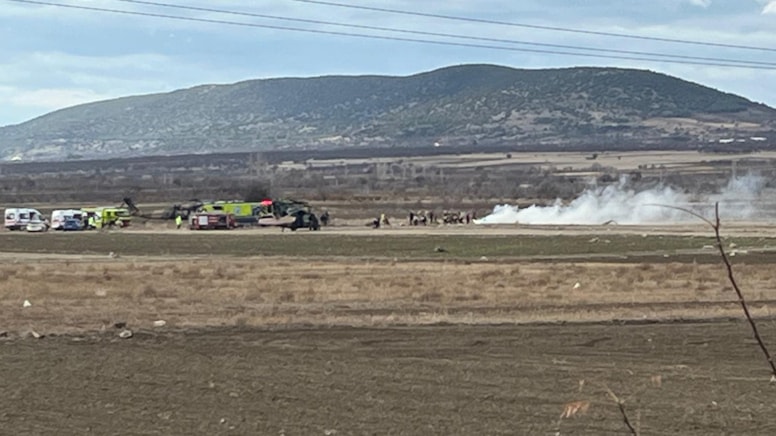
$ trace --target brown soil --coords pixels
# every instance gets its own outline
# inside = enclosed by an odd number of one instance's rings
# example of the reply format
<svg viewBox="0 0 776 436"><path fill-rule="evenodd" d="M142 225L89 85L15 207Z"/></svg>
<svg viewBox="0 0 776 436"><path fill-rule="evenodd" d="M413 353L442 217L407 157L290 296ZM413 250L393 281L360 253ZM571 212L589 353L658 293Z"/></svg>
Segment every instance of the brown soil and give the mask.
<svg viewBox="0 0 776 436"><path fill-rule="evenodd" d="M113 328L101 334L2 340L0 425L4 434L146 434L175 435L212 434L318 435L405 434L409 435L548 434L622 435L628 433L607 388L625 400L626 414L644 434L720 435L726 434L771 435L776 431L772 385L768 385L769 371L743 324L720 322L714 324L527 326L450 326L381 328L237 329L138 332L133 339L118 339ZM565 404L575 401L590 402L588 410L571 418L559 419ZM776 333L770 324L764 333L772 338Z"/></svg>
<svg viewBox="0 0 776 436"><path fill-rule="evenodd" d="M648 238L630 237L651 247L654 234L667 235L653 249L660 262L626 259L620 262L572 260L469 259L452 250L441 254L424 245L418 258L255 256L163 254L106 256L113 235L2 235L4 243L26 244L0 256L0 434L137 434L356 435L369 434L452 435L491 434L586 435L629 434L610 392L622 398L627 415L643 434L718 435L727 434L776 435L772 382L768 367L745 324L728 320L742 317L719 263L679 262L663 254L686 230L651 231ZM753 253L736 256L736 271L768 344L776 343L776 291L770 250L751 263ZM588 252L616 231L601 230L593 244L587 230L565 229L554 254L582 243ZM184 232L171 239L163 230L131 234L135 251L154 251L154 244L194 238ZM400 250L411 250L423 231L408 230L395 238L389 229L374 234L378 248L401 242ZM741 226L738 249L767 248L772 229L760 232ZM357 244L368 236L348 239L347 233L318 240L305 233L282 235L297 241ZM195 240L215 246L237 237L217 232ZM495 240L466 239L473 249L494 249ZM584 405L572 418L559 418L565 407L574 402ZM119 320L136 334L130 339L119 339ZM39 252L41 240L57 248ZM610 247L623 245L612 235ZM247 244L275 239L248 239ZM101 247L96 255L89 244Z"/></svg>

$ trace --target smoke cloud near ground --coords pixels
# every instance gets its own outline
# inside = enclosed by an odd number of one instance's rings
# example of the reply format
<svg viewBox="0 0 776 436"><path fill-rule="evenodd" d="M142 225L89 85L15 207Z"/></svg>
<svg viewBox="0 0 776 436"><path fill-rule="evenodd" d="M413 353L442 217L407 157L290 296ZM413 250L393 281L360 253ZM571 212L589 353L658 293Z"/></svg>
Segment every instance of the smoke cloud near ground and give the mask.
<svg viewBox="0 0 776 436"><path fill-rule="evenodd" d="M713 204L720 202L720 215L725 219L755 219L761 215L756 206L765 183L762 178L755 176L748 176L733 179L723 188L719 194L702 197L690 194L665 186L637 191L629 186L626 180L603 187L594 186L584 191L580 196L569 203L564 203L560 200L549 206L534 205L524 208L508 205L497 205L491 214L474 222L478 224L536 224L593 225L611 222L626 225L684 222L698 219L682 211L661 206L679 207L692 210L709 218L713 218Z"/></svg>

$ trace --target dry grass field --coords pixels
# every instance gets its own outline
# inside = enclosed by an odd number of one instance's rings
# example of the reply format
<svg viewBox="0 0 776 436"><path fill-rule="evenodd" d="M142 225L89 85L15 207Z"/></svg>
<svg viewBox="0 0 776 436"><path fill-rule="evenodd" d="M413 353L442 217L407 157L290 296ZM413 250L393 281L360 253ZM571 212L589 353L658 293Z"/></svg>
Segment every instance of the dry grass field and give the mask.
<svg viewBox="0 0 776 436"><path fill-rule="evenodd" d="M708 228L693 222L630 226L446 226L419 228L400 226L408 209L459 207L486 212L495 202L481 198L384 197L377 200L331 199L322 205L335 215L334 225L317 232L262 229L209 232L176 231L164 223L135 221L132 230L41 234L0 232L0 434L317 435L395 434L400 435L630 435L609 392L618 395L639 435L776 435L771 374L745 323ZM702 173L726 167L702 153L603 153L593 162L588 154L469 155L408 159L414 165L466 171L527 166L582 174L595 164L625 172L650 165L652 176L663 177L663 170ZM776 345L776 227L768 220L723 223L724 244L766 343ZM392 227L373 230L363 224L383 212L395 219ZM770 153L737 157L770 161ZM342 163L319 161L309 167L334 167ZM129 340L118 337L125 327L135 334Z"/></svg>
<svg viewBox="0 0 776 436"><path fill-rule="evenodd" d="M506 263L443 261L343 260L326 261L291 257L279 258L151 259L132 257L107 260L95 257L74 260L62 256L0 266L0 307L4 329L17 336L33 330L44 334L103 330L120 321L136 328L152 329L154 320L164 320L169 328L213 326L274 326L319 325L383 326L446 323L480 324L630 320L685 320L736 317L740 311L723 271L717 264L663 263L510 262ZM761 265L738 265L741 283L748 291L755 314L770 317L776 309L776 277ZM21 307L25 299L32 303L32 307Z"/></svg>
<svg viewBox="0 0 776 436"><path fill-rule="evenodd" d="M626 412L641 434L723 435L732 434L769 435L776 431L769 371L750 335L708 236L696 228L537 228L532 231L498 228L436 231L329 229L319 233L250 231L200 233L152 229L117 232L33 235L1 232L0 301L3 406L0 426L11 434L312 434L335 435L385 434L462 435L478 434L601 435L629 434L609 390L625 400ZM772 231L741 226L726 241L737 273L768 343L776 339L776 279L773 274ZM130 339L121 339L115 323L124 323L135 335Z"/></svg>

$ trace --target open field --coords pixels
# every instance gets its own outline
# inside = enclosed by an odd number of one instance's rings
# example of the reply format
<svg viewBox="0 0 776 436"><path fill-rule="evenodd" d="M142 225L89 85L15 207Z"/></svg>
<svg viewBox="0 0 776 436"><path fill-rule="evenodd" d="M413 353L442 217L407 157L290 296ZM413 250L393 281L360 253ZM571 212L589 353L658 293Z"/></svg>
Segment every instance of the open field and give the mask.
<svg viewBox="0 0 776 436"><path fill-rule="evenodd" d="M733 156L713 153L702 153L695 151L613 151L615 152L597 153L594 160L591 153L567 152L545 152L509 153L508 158L505 152L495 153L467 153L432 156L405 157L403 161L419 166L437 166L443 168L469 168L532 165L542 167L551 167L566 168L570 171L582 171L590 168L594 162L603 167L608 167L624 171L635 170L642 167L653 165L675 170L698 172L714 170L720 162L756 160L766 162L776 159L776 152L771 151L744 153L738 153ZM384 157L386 158L310 160L313 167L334 167L348 164L385 163L394 162L396 158Z"/></svg>
<svg viewBox="0 0 776 436"><path fill-rule="evenodd" d="M162 256L168 258L278 256L301 258L298 262L305 262L309 259L332 260L372 259L386 261L431 260L457 262L466 261L509 262L517 261L648 262L680 262L717 263L718 255L708 228L691 226L620 226L616 227L596 226L459 226L394 228L375 230L364 227L326 228L319 233L305 230L281 232L277 229L265 229L201 232L160 227L147 230L129 230L35 234L20 232L0 232L0 245L3 253L25 253L81 255ZM773 262L776 257L776 227L768 225L754 228L743 225L731 228L724 241L743 263L757 264Z"/></svg>
<svg viewBox="0 0 776 436"><path fill-rule="evenodd" d="M457 208L485 213L498 203L532 204L532 192L577 192L590 177L638 174L646 185L692 175L691 185L712 191L734 167L773 171L771 152L737 156L655 152L633 153L528 153L509 157L501 152L372 160L356 157L308 162L274 162L273 185L320 196L314 206L331 210L335 225L318 232L259 229L207 232L176 230L167 222L134 220L132 228L114 231L34 234L0 231L0 394L0 434L266 434L270 435L455 434L599 435L629 434L606 388L626 399L625 408L644 435L771 435L776 433L771 375L748 330L707 226L695 221L657 225L400 226L409 210ZM240 192L225 188L255 175L243 160L228 161L244 179L217 179L222 167L194 173L139 165L92 174L86 168L45 181L9 180L4 199L41 199L41 210L91 196L109 204L125 195L127 180L137 183L141 207L158 207L193 196L205 185L214 187L211 195ZM767 344L776 344L776 229L770 217L776 204L765 197L759 221L723 221L723 242ZM63 176L94 181L81 192L58 192ZM384 212L395 226L373 230L363 224ZM579 400L582 409L575 417L558 419L566 404ZM119 339L120 323L135 332L131 339Z"/></svg>
<svg viewBox="0 0 776 436"><path fill-rule="evenodd" d="M490 262L486 261L355 258L327 260L291 257L123 257L47 255L39 259L27 256L0 266L0 307L5 331L20 337L32 330L45 333L60 333L103 330L119 320L140 328L151 329L155 320L165 320L170 327L232 326L335 325L377 326L446 323L478 324L634 320L706 319L736 317L740 310L718 263L642 262L528 261ZM741 285L748 289L754 313L769 318L776 309L776 279L764 265L739 263ZM24 300L32 302L32 307L21 307Z"/></svg>
<svg viewBox="0 0 776 436"><path fill-rule="evenodd" d="M62 234L0 233L0 320L4 403L0 424L9 434L345 434L624 434L625 429L606 388L627 399L626 407L645 434L772 434L776 428L768 369L740 319L740 311L707 236L696 227L631 228L598 226L586 228L537 227L532 236L519 228L445 228L436 231L407 229L327 229L319 233L257 230L200 233L164 229ZM773 236L767 225L759 233L742 224L724 244L735 255L736 269L767 342L776 338L776 279L771 272ZM584 401L588 410L573 418L558 419L565 404ZM135 332L134 339L118 339L117 321Z"/></svg>
<svg viewBox="0 0 776 436"><path fill-rule="evenodd" d="M768 373L742 323L717 322L712 324L529 326L452 326L369 328L344 327L268 330L248 328L141 333L131 340L118 340L113 333L52 337L37 341L0 340L3 402L0 424L6 434L161 434L349 435L380 434L403 435L628 435L615 403L607 397L607 387L626 400L625 408L643 435L772 435L776 430L772 385L768 385ZM587 411L569 419L559 419L566 403L589 400Z"/></svg>
<svg viewBox="0 0 776 436"><path fill-rule="evenodd" d="M700 193L710 193L732 175L758 174L773 179L776 157L774 150L730 153L727 146L719 153L692 151L602 151L593 145L579 152L522 152L505 146L494 150L447 148L443 147L419 150L417 154L403 155L397 149L384 154L343 150L341 154L300 152L284 157L255 153L185 156L101 161L39 162L0 164L0 202L5 206L38 203L88 206L98 204L117 206L126 195L141 204L185 202L190 199L225 199L244 198L252 186L260 184L272 190L272 197L289 197L310 200L320 207L332 201L349 206L337 209L337 216L362 208L372 210L375 202L393 203L401 206L400 210L382 209L386 214L401 210L400 216L406 216L407 207L457 208L463 204L488 211L496 203L552 202L555 198L572 199L593 181L610 183L622 177L631 178L636 187L648 187L664 182Z"/></svg>

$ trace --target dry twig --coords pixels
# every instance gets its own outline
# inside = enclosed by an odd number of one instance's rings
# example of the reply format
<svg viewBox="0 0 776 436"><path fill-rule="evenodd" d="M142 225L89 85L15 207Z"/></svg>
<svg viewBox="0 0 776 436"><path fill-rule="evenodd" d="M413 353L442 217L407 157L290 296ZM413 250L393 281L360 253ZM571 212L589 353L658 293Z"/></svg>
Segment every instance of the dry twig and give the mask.
<svg viewBox="0 0 776 436"><path fill-rule="evenodd" d="M715 203L715 218L714 222L693 211L680 207L665 205L658 206L679 210L694 216L702 220L711 226L715 234L716 244L723 262L725 264L728 278L733 288L754 336L771 369L772 381L776 380L776 365L758 330L756 323L751 315L745 298L735 278L733 268L729 258L724 249L720 232L721 226L721 222L719 212L719 202Z"/></svg>
<svg viewBox="0 0 776 436"><path fill-rule="evenodd" d="M619 411L623 419L624 423L630 432L634 436L638 436L638 433L636 429L632 424L630 419L624 406L625 401L619 398L612 390L605 386L606 391L612 399L618 406Z"/></svg>

